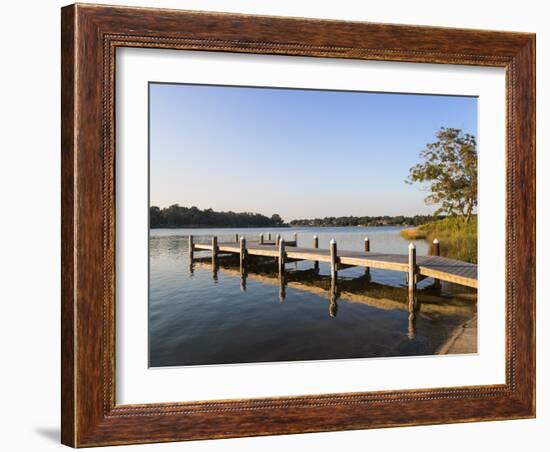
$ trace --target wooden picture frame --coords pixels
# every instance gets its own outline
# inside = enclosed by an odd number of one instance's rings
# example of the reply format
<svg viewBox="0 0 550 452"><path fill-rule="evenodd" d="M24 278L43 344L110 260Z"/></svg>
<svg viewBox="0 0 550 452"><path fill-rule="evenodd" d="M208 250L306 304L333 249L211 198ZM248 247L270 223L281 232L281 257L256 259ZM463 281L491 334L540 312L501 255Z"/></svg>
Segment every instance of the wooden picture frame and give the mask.
<svg viewBox="0 0 550 452"><path fill-rule="evenodd" d="M228 14L76 4L62 8L62 383L62 443L75 447L203 439L506 419L535 417L535 34ZM506 69L506 377L506 384L499 385L218 401L212 402L182 402L121 406L115 404L115 126L114 85L117 46L303 56L502 67Z"/></svg>

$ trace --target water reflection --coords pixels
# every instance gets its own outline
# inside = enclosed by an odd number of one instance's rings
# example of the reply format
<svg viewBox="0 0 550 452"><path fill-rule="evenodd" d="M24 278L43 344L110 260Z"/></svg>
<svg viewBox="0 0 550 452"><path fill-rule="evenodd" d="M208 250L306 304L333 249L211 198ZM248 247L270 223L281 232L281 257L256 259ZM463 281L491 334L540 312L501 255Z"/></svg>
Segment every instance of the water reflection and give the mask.
<svg viewBox="0 0 550 452"><path fill-rule="evenodd" d="M285 273L281 273L280 275L279 273L279 300L281 303L285 300L286 296L286 286L287 282Z"/></svg>
<svg viewBox="0 0 550 452"><path fill-rule="evenodd" d="M322 262L289 261L285 263L284 272L279 273L277 259L220 254L213 260L210 252L195 251L194 255L189 254L189 236L176 231L160 231L171 235L150 237L150 294L149 313L150 363L151 367L168 366L396 356L411 356L433 354L458 326L474 315L476 310L476 292L444 283L439 289L433 287L431 278L420 282L413 302L414 310L409 314L410 301L403 273L356 267L338 268L338 279L332 279L329 266ZM396 230L387 228L383 234L376 231L369 231L372 249L379 243L391 252L406 249L406 242L400 239ZM343 249L363 249L364 233L349 229L348 236L341 233L337 240ZM235 233L220 231L203 231L203 237L193 230L197 243L211 243L212 235L218 234L220 242L236 241ZM331 232L318 231L319 248L327 248ZM311 247L313 234L308 237L298 236L303 246ZM270 240L270 234L264 231L264 240Z"/></svg>
<svg viewBox="0 0 550 452"><path fill-rule="evenodd" d="M441 292L441 285L432 283L417 291L412 292L408 291L406 281L403 287L396 287L372 281L370 271L355 277L338 278L338 271L333 275L320 274L318 268L299 269L295 263L283 265L285 270L280 272L278 259L258 256L250 257L243 262L235 255L225 255L214 260L209 257L203 257L195 258L192 265L200 268L211 269L217 283L219 271L229 276L239 276L241 291L246 291L247 282L249 278L262 283L278 286L278 296L280 303L285 300L287 293L287 286L303 291L322 296L329 300L329 316L334 318L337 314L338 306L337 302L344 292L346 300L365 304L379 308L394 309L408 311L407 335L410 339L414 339L416 332L416 320L421 310L421 299L434 301ZM430 304L429 312L446 313L457 313L464 307L464 312L471 311L471 306L467 307L461 303L456 304L457 303Z"/></svg>
<svg viewBox="0 0 550 452"><path fill-rule="evenodd" d="M337 279L331 279L330 298L329 313L330 317L336 317L338 307L337 302L339 296Z"/></svg>

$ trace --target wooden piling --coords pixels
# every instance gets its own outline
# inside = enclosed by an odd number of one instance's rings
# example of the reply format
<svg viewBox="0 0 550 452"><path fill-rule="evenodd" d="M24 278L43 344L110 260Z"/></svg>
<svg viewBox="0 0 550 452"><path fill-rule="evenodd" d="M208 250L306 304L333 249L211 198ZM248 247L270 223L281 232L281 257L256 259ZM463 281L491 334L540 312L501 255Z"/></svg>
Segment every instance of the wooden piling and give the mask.
<svg viewBox="0 0 550 452"><path fill-rule="evenodd" d="M440 256L440 246L439 241L436 237L433 241L432 246L432 255L435 256ZM441 280L436 278L434 278L434 282L433 286L436 290L440 290L441 288Z"/></svg>
<svg viewBox="0 0 550 452"><path fill-rule="evenodd" d="M417 271L416 260L416 249L415 245L411 242L408 247L408 291L409 313L414 313L415 308L416 288L416 275Z"/></svg>
<svg viewBox="0 0 550 452"><path fill-rule="evenodd" d="M269 232L268 235L268 241L271 241L271 232Z"/></svg>
<svg viewBox="0 0 550 452"><path fill-rule="evenodd" d="M189 257L190 263L192 263L194 258L194 239L192 235L190 235L189 238Z"/></svg>
<svg viewBox="0 0 550 452"><path fill-rule="evenodd" d="M264 243L264 238L262 233L260 233L259 238L259 242L262 246Z"/></svg>
<svg viewBox="0 0 550 452"><path fill-rule="evenodd" d="M238 243L239 243L239 234L237 233L235 233L235 242Z"/></svg>
<svg viewBox="0 0 550 452"><path fill-rule="evenodd" d="M239 258L241 275L245 272L245 269L247 257L246 245L246 241L245 237L241 236L240 239L240 247Z"/></svg>
<svg viewBox="0 0 550 452"><path fill-rule="evenodd" d="M280 234L276 234L275 241L275 246L278 246L279 244L279 240L280 242L281 238Z"/></svg>
<svg viewBox="0 0 550 452"><path fill-rule="evenodd" d="M213 236L212 239L212 263L213 267L215 267L217 263L218 247L218 240L217 236Z"/></svg>
<svg viewBox="0 0 550 452"><path fill-rule="evenodd" d="M279 277L284 277L285 259L285 243L284 238L281 238L277 237L279 238L278 243L279 250L278 259L278 265Z"/></svg>
<svg viewBox="0 0 550 452"><path fill-rule="evenodd" d="M366 252L370 252L370 241L368 237L365 237L364 242L364 251ZM370 282L370 269L369 267L365 267L365 274L367 277Z"/></svg>
<svg viewBox="0 0 550 452"><path fill-rule="evenodd" d="M330 255L331 275L331 279L334 283L335 282L337 278L337 245L335 240L331 238L330 245Z"/></svg>
<svg viewBox="0 0 550 452"><path fill-rule="evenodd" d="M295 232L293 235L295 245L297 248L297 243L298 237L297 233Z"/></svg>
<svg viewBox="0 0 550 452"><path fill-rule="evenodd" d="M314 235L313 238L313 247L314 249L318 249L319 245L319 241L318 236ZM314 270L317 272L319 272L319 261L314 261Z"/></svg>

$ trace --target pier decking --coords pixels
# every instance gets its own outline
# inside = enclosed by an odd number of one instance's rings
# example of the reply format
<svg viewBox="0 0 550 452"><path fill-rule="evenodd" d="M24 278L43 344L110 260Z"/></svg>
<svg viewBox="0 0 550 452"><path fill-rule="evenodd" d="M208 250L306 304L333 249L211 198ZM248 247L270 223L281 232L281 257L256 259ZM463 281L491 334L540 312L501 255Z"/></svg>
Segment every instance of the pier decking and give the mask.
<svg viewBox="0 0 550 452"><path fill-rule="evenodd" d="M412 242L408 248L408 254L395 254L376 252L371 252L369 239L365 238L365 251L338 250L335 240L331 240L329 249L318 249L318 237L313 237L311 248L299 247L297 237L295 233L293 240L286 240L278 235L273 240L265 240L261 234L258 241L248 241L243 237L236 236L234 242L224 242L218 243L218 237L212 237L211 243L194 243L193 237L189 236L189 253L192 262L195 251L211 251L213 264L219 254L234 254L239 256L241 272L246 271L246 262L249 256L273 257L277 260L280 276L285 273L285 263L293 261L301 261L305 260L314 262L317 269L320 261L330 264L332 280L336 280L338 270L355 266L364 267L367 273L373 268L400 272L405 273L409 292L409 310L414 312L416 284L426 278L433 278L436 285L443 281L474 288L478 287L477 272L477 265L439 256L439 242L435 239L434 244L435 255L429 256L416 256L416 250Z"/></svg>
<svg viewBox="0 0 550 452"><path fill-rule="evenodd" d="M470 287L477 288L477 266L478 265L438 256L416 256L416 274ZM409 259L408 255L391 254L375 252L338 250L336 264L343 266L358 266L390 270L408 273L409 269ZM329 249L308 248L296 247L294 241L285 242L285 257L289 260L305 260L331 263L331 254ZM280 253L279 248L272 242L252 242L245 246L247 255L264 256L278 258ZM218 253L240 254L241 250L240 243L229 243L218 243ZM198 244L193 244L195 250L212 250L212 244Z"/></svg>

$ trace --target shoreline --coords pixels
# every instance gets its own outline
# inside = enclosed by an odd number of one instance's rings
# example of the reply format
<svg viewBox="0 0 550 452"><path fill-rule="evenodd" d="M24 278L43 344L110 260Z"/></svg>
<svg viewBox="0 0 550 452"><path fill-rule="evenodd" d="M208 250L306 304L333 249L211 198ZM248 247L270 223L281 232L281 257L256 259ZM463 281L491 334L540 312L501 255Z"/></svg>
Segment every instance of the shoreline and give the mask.
<svg viewBox="0 0 550 452"><path fill-rule="evenodd" d="M477 314L456 328L443 344L441 345L435 353L437 355L460 354L477 353Z"/></svg>

